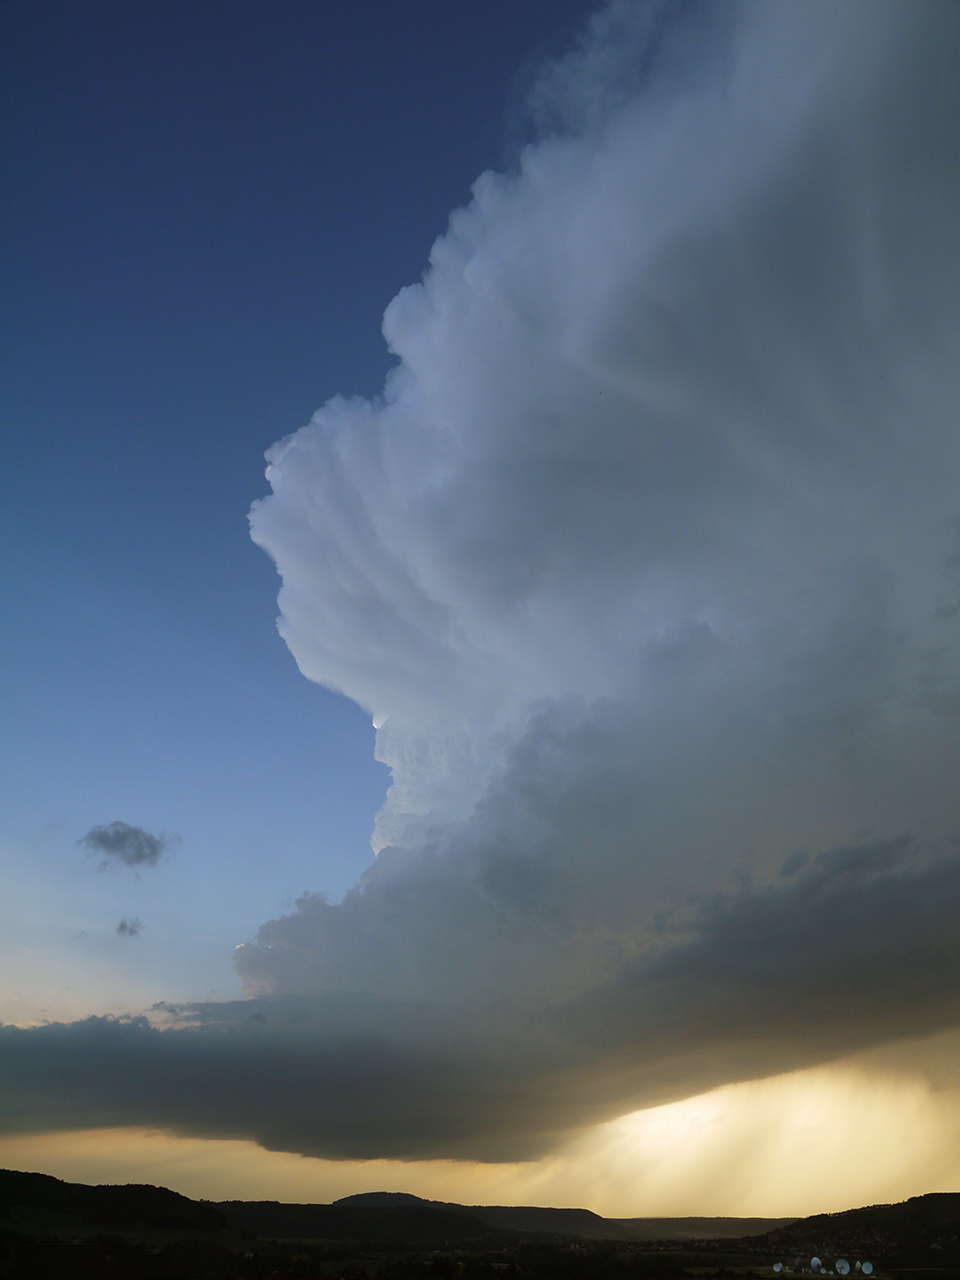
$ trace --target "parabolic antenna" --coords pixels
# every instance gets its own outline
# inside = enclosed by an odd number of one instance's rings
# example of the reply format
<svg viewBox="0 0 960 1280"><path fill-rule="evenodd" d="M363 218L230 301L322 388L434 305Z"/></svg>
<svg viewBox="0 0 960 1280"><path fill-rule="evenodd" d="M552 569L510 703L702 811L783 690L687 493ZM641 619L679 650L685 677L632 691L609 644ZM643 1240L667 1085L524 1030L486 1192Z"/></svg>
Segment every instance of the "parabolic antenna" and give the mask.
<svg viewBox="0 0 960 1280"><path fill-rule="evenodd" d="M818 1256L811 1257L810 1267L812 1272L816 1273L820 1271L821 1265L821 1261Z"/></svg>
<svg viewBox="0 0 960 1280"><path fill-rule="evenodd" d="M873 1272L873 1265L870 1261L866 1261L862 1263L862 1271L864 1275L871 1275Z"/></svg>
<svg viewBox="0 0 960 1280"><path fill-rule="evenodd" d="M838 1258L835 1264L836 1274L844 1276L848 1275L850 1271L850 1264L846 1259Z"/></svg>

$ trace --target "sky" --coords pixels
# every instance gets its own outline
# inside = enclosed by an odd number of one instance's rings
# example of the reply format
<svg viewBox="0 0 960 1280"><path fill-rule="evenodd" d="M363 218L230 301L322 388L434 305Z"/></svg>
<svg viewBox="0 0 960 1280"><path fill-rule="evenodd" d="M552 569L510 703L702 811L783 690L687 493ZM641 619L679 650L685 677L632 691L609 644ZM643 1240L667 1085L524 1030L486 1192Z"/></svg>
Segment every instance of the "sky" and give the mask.
<svg viewBox="0 0 960 1280"><path fill-rule="evenodd" d="M0 786L0 1163L87 1181L153 1181L205 1198L328 1199L390 1188L464 1202L579 1204L613 1216L805 1214L960 1187L960 786L960 458L955 419L960 390L960 9L950 0L621 0L569 3L58 3L3 7L7 173L3 422L13 474L1 517L8 644L1 679L8 714Z"/></svg>

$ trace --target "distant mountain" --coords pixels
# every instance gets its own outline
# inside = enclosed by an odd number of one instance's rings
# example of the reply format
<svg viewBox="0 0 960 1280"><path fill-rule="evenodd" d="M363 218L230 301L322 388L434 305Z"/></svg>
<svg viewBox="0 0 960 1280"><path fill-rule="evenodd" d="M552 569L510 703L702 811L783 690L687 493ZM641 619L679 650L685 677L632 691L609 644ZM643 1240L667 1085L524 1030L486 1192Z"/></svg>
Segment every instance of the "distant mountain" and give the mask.
<svg viewBox="0 0 960 1280"><path fill-rule="evenodd" d="M605 1220L611 1225L617 1226L622 1233L620 1238L628 1240L673 1240L686 1241L709 1240L733 1240L763 1236L796 1220L791 1218L686 1217L682 1218L642 1218Z"/></svg>
<svg viewBox="0 0 960 1280"><path fill-rule="evenodd" d="M709 1239L730 1239L763 1234L796 1220L791 1218L650 1218L606 1219L586 1209L547 1208L530 1206L466 1206L453 1203L424 1200L408 1193L372 1192L352 1195L336 1201L335 1205L383 1208L420 1205L441 1211L469 1215L496 1230L540 1236L561 1236L600 1240Z"/></svg>
<svg viewBox="0 0 960 1280"><path fill-rule="evenodd" d="M455 1203L424 1200L407 1193L373 1192L353 1195L335 1201L336 1205L363 1207L402 1207L425 1206L436 1212L458 1215L467 1215L483 1224L487 1230L493 1230L540 1234L577 1236L596 1239L619 1238L619 1233L610 1230L604 1219L586 1209L560 1209L533 1207L491 1206L466 1206Z"/></svg>
<svg viewBox="0 0 960 1280"><path fill-rule="evenodd" d="M410 1196L412 1203L394 1205L335 1203L331 1205L299 1204L270 1201L245 1202L241 1201L221 1202L216 1206L225 1216L233 1229L272 1239L377 1240L427 1248L448 1243L482 1240L492 1235L490 1226L456 1206L451 1206L452 1212L433 1208L426 1202Z"/></svg>

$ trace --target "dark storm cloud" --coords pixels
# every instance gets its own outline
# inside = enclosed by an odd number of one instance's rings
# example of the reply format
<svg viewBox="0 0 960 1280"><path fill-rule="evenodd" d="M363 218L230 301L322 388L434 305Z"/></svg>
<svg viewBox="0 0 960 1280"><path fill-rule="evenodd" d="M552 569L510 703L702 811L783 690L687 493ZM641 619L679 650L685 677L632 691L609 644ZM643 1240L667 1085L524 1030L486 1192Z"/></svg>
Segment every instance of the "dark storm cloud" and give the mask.
<svg viewBox="0 0 960 1280"><path fill-rule="evenodd" d="M957 1024L960 795L960 634L956 543L960 503L960 9L951 4L762 0L706 9L616 1L577 54L547 74L544 92L565 131L528 148L516 178L485 174L432 253L429 272L388 307L383 329L399 364L376 402L335 400L269 454L272 495L253 510L252 530L282 573L280 628L304 673L369 709L393 783L375 829L376 861L340 905L309 894L236 953L251 1003L184 1010L189 1026L104 1022L3 1032L0 1078L18 1126L144 1122L330 1156L521 1158L547 1150L565 1133L629 1109Z"/></svg>
<svg viewBox="0 0 960 1280"><path fill-rule="evenodd" d="M724 898L701 912L686 941L624 967L614 983L570 1012L571 1022L598 1047L604 1041L627 1053L628 1071L642 1064L639 1075L646 1102L655 1088L667 1099L712 1084L816 1064L888 1039L924 1035L960 1021L960 938L955 927L960 899L960 860L953 849L947 857L924 855L907 837L824 853L790 883Z"/></svg>
<svg viewBox="0 0 960 1280"><path fill-rule="evenodd" d="M666 939L658 956L626 964L614 982L584 999L538 1012L364 997L280 998L176 1009L181 1026L161 1031L144 1020L103 1019L31 1029L0 1028L0 1081L7 1130L145 1124L206 1136L254 1138L267 1147L335 1158L423 1158L526 1159L545 1153L568 1133L634 1108L668 1101L721 1084L821 1062L889 1038L930 1033L958 1020L960 946L955 925L960 894L960 859L928 859L905 837L900 841L829 852L773 888L717 902L686 924L682 941Z"/></svg>
<svg viewBox="0 0 960 1280"><path fill-rule="evenodd" d="M158 1031L142 1019L127 1021L94 1018L68 1026L53 1025L29 1030L0 1027L0 1089L19 1098L16 1108L4 1108L8 1130L133 1123L168 1125L197 1134L256 1138L267 1147L337 1157L495 1154L504 1147L527 1154L534 1152L527 1133L510 1134L510 1093L526 1096L522 1061L531 1054L522 1034L508 1025L498 1028L519 1048L516 1062L503 1059L503 1035L495 1050L486 1049L475 1023L456 1008L361 1001L288 999L195 1009L200 1024L189 1029Z"/></svg>
<svg viewBox="0 0 960 1280"><path fill-rule="evenodd" d="M154 835L138 827L119 821L115 821L107 825L96 825L76 843L84 845L93 852L104 855L102 867L113 861L121 862L129 866L155 866L172 839L165 835Z"/></svg>

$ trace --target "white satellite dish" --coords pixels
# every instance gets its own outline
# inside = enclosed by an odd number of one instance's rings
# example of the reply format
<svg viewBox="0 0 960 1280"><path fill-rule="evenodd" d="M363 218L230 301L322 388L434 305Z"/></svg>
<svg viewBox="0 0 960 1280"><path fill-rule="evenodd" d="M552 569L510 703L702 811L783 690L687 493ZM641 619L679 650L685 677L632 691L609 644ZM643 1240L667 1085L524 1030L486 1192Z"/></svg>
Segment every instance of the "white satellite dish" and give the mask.
<svg viewBox="0 0 960 1280"><path fill-rule="evenodd" d="M811 1258L810 1266L812 1272L816 1273L820 1271L821 1265L821 1260L816 1256Z"/></svg>
<svg viewBox="0 0 960 1280"><path fill-rule="evenodd" d="M846 1259L838 1258L835 1264L836 1274L844 1276L848 1275L850 1271L850 1264Z"/></svg>
<svg viewBox="0 0 960 1280"><path fill-rule="evenodd" d="M873 1265L870 1261L866 1261L862 1263L862 1273L865 1275L871 1275L873 1272Z"/></svg>

